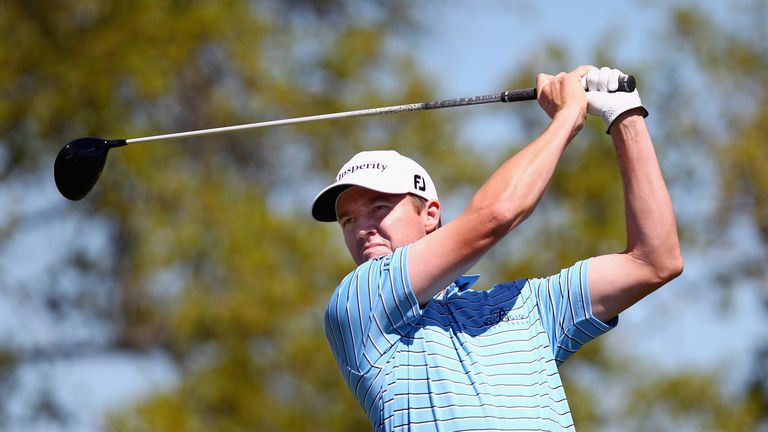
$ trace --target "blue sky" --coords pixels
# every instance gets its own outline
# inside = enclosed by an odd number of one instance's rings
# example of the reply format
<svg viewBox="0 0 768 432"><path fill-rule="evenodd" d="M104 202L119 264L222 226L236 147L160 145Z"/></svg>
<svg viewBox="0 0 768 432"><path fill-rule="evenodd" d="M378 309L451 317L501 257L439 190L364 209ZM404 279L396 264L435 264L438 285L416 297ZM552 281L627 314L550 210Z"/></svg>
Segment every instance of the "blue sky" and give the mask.
<svg viewBox="0 0 768 432"><path fill-rule="evenodd" d="M591 63L595 47L611 42L622 49L618 52L619 68L653 61L659 40L656 36L664 26L665 6L663 2L620 1L583 3L564 1L549 2L498 0L467 1L453 0L430 0L419 3L424 33L414 47L423 65L435 77L442 98L494 93L503 90L504 78L543 47L545 41L555 41L567 47L570 58L579 63ZM687 256L687 268L683 280L677 280L622 315L620 326L606 337L611 345L622 351L659 361L663 366L675 369L693 366L707 369L729 364L734 378L748 365L749 341L766 330L755 329L750 320L760 311L757 301L748 289L736 290L732 309L724 309L711 287L712 282L706 270L708 262L718 258L718 250L698 256ZM107 356L74 363L58 362L23 371L21 382L34 388L41 381L55 381L58 395L78 418L77 427L68 430L97 430L101 414L107 409L173 382L173 370L158 355L132 361L120 356ZM45 228L33 238L18 240L0 259L1 282L9 283L25 276L12 273L30 256L36 256L40 238L65 242L77 233L77 222L63 216L61 226ZM469 121L462 135L476 144L502 139L508 129L503 116L490 115L489 110L468 108L465 114ZM29 208L44 207L60 199L50 178L46 177L21 186L35 191L34 198L23 198ZM23 330L26 337L42 343L49 337L51 324L28 319ZM0 196L0 204L8 205L26 195L12 189ZM0 321L2 334L22 330L12 324ZM11 316L10 304L0 300L0 315ZM664 101L644 100L652 113L654 105ZM16 399L17 406L26 403L23 397ZM717 7L712 0L700 4ZM754 246L747 243L737 246L747 249ZM30 429L19 425L19 431ZM653 130L653 114L649 123Z"/></svg>

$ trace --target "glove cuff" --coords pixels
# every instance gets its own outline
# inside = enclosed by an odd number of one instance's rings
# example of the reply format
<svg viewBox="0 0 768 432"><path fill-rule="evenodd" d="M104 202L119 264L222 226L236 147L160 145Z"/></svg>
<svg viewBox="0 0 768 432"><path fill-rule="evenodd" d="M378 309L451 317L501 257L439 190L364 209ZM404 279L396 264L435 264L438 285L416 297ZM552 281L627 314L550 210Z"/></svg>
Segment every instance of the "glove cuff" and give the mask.
<svg viewBox="0 0 768 432"><path fill-rule="evenodd" d="M639 107L642 111L642 116L646 119L649 115L649 113L645 107L641 105L629 107L624 107L619 111L607 110L601 113L601 116L607 126L606 130L606 134L610 134L610 130L617 118L622 114L628 111Z"/></svg>

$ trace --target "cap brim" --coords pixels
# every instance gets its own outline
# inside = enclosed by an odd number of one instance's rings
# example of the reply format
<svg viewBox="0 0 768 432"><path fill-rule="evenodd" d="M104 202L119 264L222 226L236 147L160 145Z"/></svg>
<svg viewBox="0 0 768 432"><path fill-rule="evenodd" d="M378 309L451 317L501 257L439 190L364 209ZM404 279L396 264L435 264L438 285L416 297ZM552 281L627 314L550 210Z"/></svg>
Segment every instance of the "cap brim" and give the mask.
<svg viewBox="0 0 768 432"><path fill-rule="evenodd" d="M318 221L325 222L333 222L337 221L336 206L336 202L338 198L344 191L353 186L353 184L335 184L327 187L316 196L312 206L312 217Z"/></svg>

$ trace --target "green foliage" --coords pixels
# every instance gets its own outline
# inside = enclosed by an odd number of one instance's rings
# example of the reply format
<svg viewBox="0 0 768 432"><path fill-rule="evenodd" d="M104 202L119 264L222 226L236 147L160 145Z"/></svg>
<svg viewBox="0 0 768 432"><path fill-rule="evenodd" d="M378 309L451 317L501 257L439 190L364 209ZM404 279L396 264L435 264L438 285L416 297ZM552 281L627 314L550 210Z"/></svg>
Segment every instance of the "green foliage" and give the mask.
<svg viewBox="0 0 768 432"><path fill-rule="evenodd" d="M392 147L392 129L416 142L399 144L404 150L424 140L422 129L450 155L454 143L448 129L438 125L448 117L427 114L393 120L334 123L177 142L136 145L112 152L103 177L87 200L73 206L94 223L108 224L112 239L107 256L82 267L112 276L110 301L89 312L105 317L115 336L107 348L140 352L160 350L172 358L179 371L179 385L111 417L110 428L121 430L221 430L361 430L368 421L344 385L322 333L322 312L332 289L352 265L334 228L309 220L309 198L333 176L341 161L358 148ZM406 25L398 2L386 6L368 5L368 17L351 26L356 3L279 2L199 1L83 2L38 9L25 2L6 2L0 9L4 90L0 102L3 143L10 157L2 176L9 177L48 165L66 138L84 135L127 137L366 107L376 103L403 103L403 97L430 94L424 80L410 70L397 71L403 95L378 86L369 78L374 69L382 73L409 60L385 47L387 26ZM83 285L83 294L96 288Z"/></svg>
<svg viewBox="0 0 768 432"><path fill-rule="evenodd" d="M681 373L675 376L659 376L638 387L627 405L626 416L635 420L635 430L686 429L705 431L755 431L759 424L760 414L756 405L751 403L740 404L723 398L721 386L716 377L704 374Z"/></svg>
<svg viewBox="0 0 768 432"><path fill-rule="evenodd" d="M2 347L0 350L0 389L3 389L9 392L15 387L14 376L19 364L19 359L17 354L10 348ZM0 425L4 422L6 415L6 406L0 404Z"/></svg>
<svg viewBox="0 0 768 432"><path fill-rule="evenodd" d="M768 176L765 168L768 164L765 148L765 138L768 134L768 53L765 47L765 38L768 33L765 17L768 12L768 1L753 0L740 3L733 11L739 25L730 27L720 24L696 8L679 8L675 15L675 35L690 51L691 56L710 87L712 107L708 110L717 116L714 121L708 116L696 117L692 127L701 139L701 145L710 150L718 170L717 181L719 196L716 205L717 227L710 236L713 248L729 244L728 229L735 226L750 229L759 245L757 251L742 257L735 268L723 269L719 280L724 291L744 282L755 282L758 298L762 299L763 311L768 314L768 273L765 266L768 249ZM765 360L765 355L758 352L755 357L753 372L744 395L745 407L739 408L756 414L763 427L768 423L768 364ZM768 352L768 342L762 341L762 353ZM733 430L749 430L747 426L733 426ZM744 416L751 421L756 416Z"/></svg>

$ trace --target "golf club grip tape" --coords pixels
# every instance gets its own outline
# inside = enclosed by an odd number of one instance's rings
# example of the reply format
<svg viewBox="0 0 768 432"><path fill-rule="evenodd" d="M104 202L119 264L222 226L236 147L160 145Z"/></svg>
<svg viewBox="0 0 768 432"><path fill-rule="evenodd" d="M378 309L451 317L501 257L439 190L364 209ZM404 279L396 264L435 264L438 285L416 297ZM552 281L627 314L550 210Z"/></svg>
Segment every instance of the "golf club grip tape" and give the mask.
<svg viewBox="0 0 768 432"><path fill-rule="evenodd" d="M526 89L522 89L506 91L502 93L500 98L502 102L510 102L531 100L535 100L537 97L535 88L528 88Z"/></svg>
<svg viewBox="0 0 768 432"><path fill-rule="evenodd" d="M623 75L619 77L618 87L617 91L626 92L633 92L636 87L636 81L633 75Z"/></svg>

